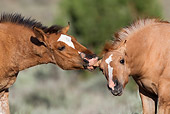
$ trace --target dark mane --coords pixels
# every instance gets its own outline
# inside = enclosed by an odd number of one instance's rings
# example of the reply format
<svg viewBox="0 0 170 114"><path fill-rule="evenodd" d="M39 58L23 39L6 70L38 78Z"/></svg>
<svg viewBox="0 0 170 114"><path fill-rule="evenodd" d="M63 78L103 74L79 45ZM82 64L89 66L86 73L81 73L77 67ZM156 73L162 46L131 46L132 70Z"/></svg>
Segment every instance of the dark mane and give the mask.
<svg viewBox="0 0 170 114"><path fill-rule="evenodd" d="M47 26L43 26L41 22L36 21L35 19L31 19L30 17L28 18L26 18L20 14L14 13L15 14L11 13L12 14L3 13L2 15L1 13L0 22L1 23L10 22L15 24L22 25L31 29L34 27L36 27L43 30L45 33L51 33L49 34L53 33L57 33L60 29L61 31L62 27L57 25L54 25L48 28Z"/></svg>

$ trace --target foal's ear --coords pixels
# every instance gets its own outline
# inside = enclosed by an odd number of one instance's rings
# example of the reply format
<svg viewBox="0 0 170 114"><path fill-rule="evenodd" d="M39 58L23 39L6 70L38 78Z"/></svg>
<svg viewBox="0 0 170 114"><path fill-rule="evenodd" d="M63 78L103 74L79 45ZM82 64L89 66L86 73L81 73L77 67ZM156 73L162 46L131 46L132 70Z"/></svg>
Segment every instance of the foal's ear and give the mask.
<svg viewBox="0 0 170 114"><path fill-rule="evenodd" d="M104 47L100 55L102 55L112 50L113 50L113 46L111 42L106 42Z"/></svg>
<svg viewBox="0 0 170 114"><path fill-rule="evenodd" d="M47 36L44 32L44 31L38 28L34 27L33 26L33 31L35 35L38 40L46 45L47 37Z"/></svg>
<svg viewBox="0 0 170 114"><path fill-rule="evenodd" d="M60 32L66 34L68 31L70 27L70 22L68 22L68 25L60 30Z"/></svg>
<svg viewBox="0 0 170 114"><path fill-rule="evenodd" d="M123 52L121 53L125 53L126 49L126 44L127 40L124 40L118 49L118 51Z"/></svg>
<svg viewBox="0 0 170 114"><path fill-rule="evenodd" d="M122 41L118 47L118 48L122 47L126 47L126 44L127 40L123 40L125 41Z"/></svg>
<svg viewBox="0 0 170 114"><path fill-rule="evenodd" d="M123 45L126 46L126 44L127 40L124 40Z"/></svg>

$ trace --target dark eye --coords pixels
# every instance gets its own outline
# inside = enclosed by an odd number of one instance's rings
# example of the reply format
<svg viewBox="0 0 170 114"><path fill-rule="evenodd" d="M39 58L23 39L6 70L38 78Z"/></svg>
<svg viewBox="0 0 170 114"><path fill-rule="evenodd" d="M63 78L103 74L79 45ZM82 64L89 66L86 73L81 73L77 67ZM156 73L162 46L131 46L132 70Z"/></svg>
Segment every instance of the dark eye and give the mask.
<svg viewBox="0 0 170 114"><path fill-rule="evenodd" d="M121 58L120 63L124 65L124 61L125 62L123 58L122 60Z"/></svg>
<svg viewBox="0 0 170 114"><path fill-rule="evenodd" d="M59 50L61 51L65 49L65 46L60 46L62 47L58 47L58 51Z"/></svg>

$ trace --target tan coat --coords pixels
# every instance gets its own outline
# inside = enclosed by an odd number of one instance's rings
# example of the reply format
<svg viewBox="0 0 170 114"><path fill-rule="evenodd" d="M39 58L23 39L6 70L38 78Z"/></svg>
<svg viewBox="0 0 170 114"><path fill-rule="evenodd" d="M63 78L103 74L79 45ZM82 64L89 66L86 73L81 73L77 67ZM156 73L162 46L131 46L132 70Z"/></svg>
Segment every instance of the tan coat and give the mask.
<svg viewBox="0 0 170 114"><path fill-rule="evenodd" d="M49 27L49 28L44 26L40 23L30 19L26 19L18 14L3 14L0 19L0 113L7 114L9 113L8 104L8 88L13 85L17 77L18 72L25 69L36 65L43 64L52 63L57 65L65 70L82 69L86 69L93 70L93 64L99 59L92 52L85 47L78 43L74 37L67 34L69 28L69 24L67 27L60 27L56 25Z"/></svg>
<svg viewBox="0 0 170 114"><path fill-rule="evenodd" d="M108 80L108 87L114 95L121 95L123 89L128 81L128 76L132 76L138 85L139 87L139 92L142 100L143 112L145 114L155 114L157 111L157 103L158 105L158 114L170 114L170 24L168 23L153 19L147 19L145 20L140 20L138 21L130 27L123 29L115 35L116 41L112 44L110 46L106 45L105 48L105 54L100 64L100 68L103 72ZM112 79L108 79L109 75L108 65L105 60L112 54L113 55L111 59L110 65L113 69Z"/></svg>

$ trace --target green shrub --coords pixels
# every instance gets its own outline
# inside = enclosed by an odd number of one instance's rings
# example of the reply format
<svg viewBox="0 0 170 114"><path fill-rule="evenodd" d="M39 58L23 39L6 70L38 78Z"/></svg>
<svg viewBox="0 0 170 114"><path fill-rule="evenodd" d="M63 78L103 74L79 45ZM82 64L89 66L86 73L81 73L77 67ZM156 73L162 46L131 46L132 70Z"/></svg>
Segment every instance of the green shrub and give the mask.
<svg viewBox="0 0 170 114"><path fill-rule="evenodd" d="M57 21L67 23L67 21L71 21L72 31L72 33L80 38L79 41L86 46L90 48L95 50L97 53L100 52L103 46L106 41L112 39L112 37L113 33L117 31L122 27L124 27L128 25L134 20L138 18L145 17L161 17L161 10L158 0L105 0L62 0L61 5L61 10L59 18L57 18Z"/></svg>

